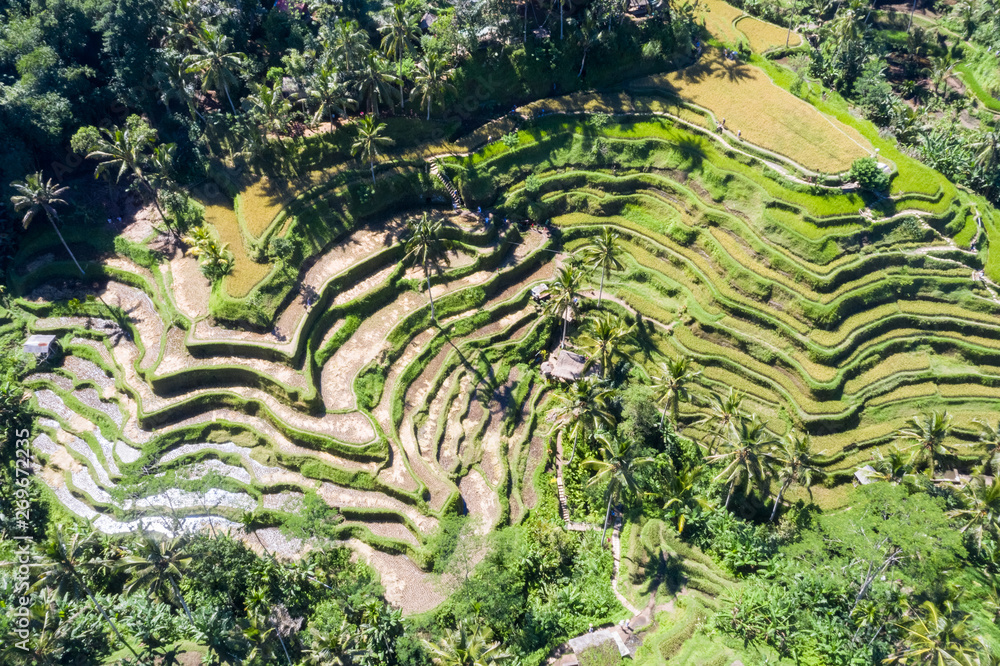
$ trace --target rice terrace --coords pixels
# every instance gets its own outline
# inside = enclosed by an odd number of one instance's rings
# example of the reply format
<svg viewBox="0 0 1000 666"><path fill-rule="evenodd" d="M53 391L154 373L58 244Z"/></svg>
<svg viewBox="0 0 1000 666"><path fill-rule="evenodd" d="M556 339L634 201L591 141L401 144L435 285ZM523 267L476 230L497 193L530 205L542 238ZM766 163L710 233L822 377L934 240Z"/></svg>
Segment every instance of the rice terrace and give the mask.
<svg viewBox="0 0 1000 666"><path fill-rule="evenodd" d="M480 666L491 664L994 664L1000 656L1000 255L1000 13L994 0L951 3L670 2L524 2L250 3L185 0L68 0L64 8L14 1L0 22L0 125L5 212L0 213L3 473L0 508L2 664L382 664Z"/></svg>

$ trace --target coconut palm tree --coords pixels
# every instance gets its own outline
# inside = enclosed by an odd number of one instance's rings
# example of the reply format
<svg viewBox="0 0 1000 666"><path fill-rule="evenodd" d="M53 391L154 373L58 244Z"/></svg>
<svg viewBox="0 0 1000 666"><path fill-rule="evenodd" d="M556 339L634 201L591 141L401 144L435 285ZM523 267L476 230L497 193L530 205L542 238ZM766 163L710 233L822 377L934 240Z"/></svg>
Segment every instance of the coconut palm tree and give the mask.
<svg viewBox="0 0 1000 666"><path fill-rule="evenodd" d="M729 392L724 396L714 392L710 396L708 403L709 413L697 421L697 425L711 424L713 432L712 440L708 447L708 455L714 454L716 445L721 437L725 437L736 422L745 417L742 408L743 394L730 386Z"/></svg>
<svg viewBox="0 0 1000 666"><path fill-rule="evenodd" d="M915 464L927 463L930 477L934 479L935 469L935 458L939 456L953 454L954 448L944 443L951 431L951 416L946 412L939 412L935 411L912 417L894 435L899 440L911 443L909 448L912 452L912 459Z"/></svg>
<svg viewBox="0 0 1000 666"><path fill-rule="evenodd" d="M579 25L580 30L579 37L579 44L583 53L581 62L581 66L578 73L578 78L582 77L587 57L590 51L604 39L605 33L594 17L591 11L587 11L583 20Z"/></svg>
<svg viewBox="0 0 1000 666"><path fill-rule="evenodd" d="M453 94L457 90L450 80L454 77L455 71L444 57L432 52L427 52L416 66L415 82L411 95L411 99L418 99L427 107L427 120L430 120L431 106L436 99L439 103L448 94Z"/></svg>
<svg viewBox="0 0 1000 666"><path fill-rule="evenodd" d="M588 459L583 466L597 471L587 484L593 486L604 483L608 484L605 492L608 498L605 521L601 539L603 544L606 533L612 505L614 500L633 495L638 491L639 485L638 473L646 466L654 462L654 458L637 457L637 447L631 440L621 439L609 431L601 431L594 436L600 447L601 459Z"/></svg>
<svg viewBox="0 0 1000 666"><path fill-rule="evenodd" d="M775 463L778 469L777 477L781 484L777 494L769 521L773 522L784 494L793 483L801 485L807 489L811 495L811 487L814 481L818 480L823 474L818 467L811 449L809 435L801 435L792 429L781 441L772 454Z"/></svg>
<svg viewBox="0 0 1000 666"><path fill-rule="evenodd" d="M950 601L945 602L939 607L931 601L924 601L919 607L919 611L914 613L912 619L900 627L904 632L904 640L902 648L884 661L888 664L925 664L929 666L946 666L975 663L976 651L968 645L968 632L967 615L956 613Z"/></svg>
<svg viewBox="0 0 1000 666"><path fill-rule="evenodd" d="M65 186L61 186L50 179L42 181L42 172L38 172L26 176L24 181L13 181L10 186L19 193L11 197L11 201L17 212L27 209L22 219L23 228L27 229L38 214L43 213L50 223L79 271L84 274L83 270L62 235L57 224L58 215L55 209L55 205L66 205L66 201L61 197L70 189Z"/></svg>
<svg viewBox="0 0 1000 666"><path fill-rule="evenodd" d="M42 547L43 562L38 565L41 574L32 589L36 590L47 587L51 587L61 594L75 594L79 591L83 591L113 631L118 639L132 654L138 658L136 651L123 637L115 623L111 620L103 606L97 600L86 581L88 570L100 560L95 551L93 535L76 526L68 538L58 527Z"/></svg>
<svg viewBox="0 0 1000 666"><path fill-rule="evenodd" d="M137 116L132 116L127 119L125 127L100 128L100 134L86 156L89 159L100 160L95 170L95 177L99 177L110 170L115 172L115 182L119 182L124 175L130 174L138 184L145 188L152 194L153 202L161 218L169 224L159 202L158 191L149 179L145 169L150 160L150 153L155 154L158 148L155 142L156 132ZM173 149L173 144L161 147L159 158L162 168L169 168L169 155Z"/></svg>
<svg viewBox="0 0 1000 666"><path fill-rule="evenodd" d="M635 327L627 325L619 316L609 313L599 313L588 319L585 325L585 334L582 341L585 349L599 358L601 363L601 376L606 378L613 364L615 357L625 351L633 335Z"/></svg>
<svg viewBox="0 0 1000 666"><path fill-rule="evenodd" d="M229 39L219 31L205 27L199 34L195 46L196 53L187 56L184 60L188 73L195 73L201 76L203 88L225 93L233 113L237 113L230 94L230 87L238 81L237 73L245 64L247 57L243 52L229 52Z"/></svg>
<svg viewBox="0 0 1000 666"><path fill-rule="evenodd" d="M916 477L913 473L913 466L904 454L897 449L893 448L886 454L876 448L872 460L869 464L876 470L880 478L895 485L902 483L911 484Z"/></svg>
<svg viewBox="0 0 1000 666"><path fill-rule="evenodd" d="M326 46L343 65L342 69L347 72L353 72L369 49L369 39L367 33L361 29L357 21L342 19L335 24L332 34L326 41Z"/></svg>
<svg viewBox="0 0 1000 666"><path fill-rule="evenodd" d="M994 475L1000 476L1000 420L995 427L983 419L973 419L980 429L979 442L985 453L985 457L984 464L993 470Z"/></svg>
<svg viewBox="0 0 1000 666"><path fill-rule="evenodd" d="M574 444L568 465L572 463L578 445L581 439L592 434L602 427L612 428L614 420L610 410L610 405L614 392L594 377L590 376L575 381L561 387L552 393L556 404L549 413L554 422L554 427L565 435L573 436Z"/></svg>
<svg viewBox="0 0 1000 666"><path fill-rule="evenodd" d="M560 346L565 345L566 334L568 321L576 318L579 308L579 293L583 280L583 273L577 268L571 265L561 267L555 279L549 285L549 291L550 297L545 306L546 315L562 319L563 327Z"/></svg>
<svg viewBox="0 0 1000 666"><path fill-rule="evenodd" d="M752 485L762 490L771 475L773 460L768 449L777 442L755 414L751 417L738 419L733 425L723 443L722 452L705 458L708 462L719 462L724 466L714 480L728 483L729 488L724 508L728 509L733 492L738 485L743 487L745 492L749 494Z"/></svg>
<svg viewBox="0 0 1000 666"><path fill-rule="evenodd" d="M402 65L404 57L410 53L415 43L419 41L420 31L418 25L418 18L416 12L407 8L406 3L401 0L394 0L381 17L381 23L379 30L382 35L381 45L383 52L392 57L396 63L400 99L405 109L405 101L403 90L403 78Z"/></svg>
<svg viewBox="0 0 1000 666"><path fill-rule="evenodd" d="M399 78L392 73L389 61L382 55L376 51L372 51L362 60L359 68L355 75L355 81L359 100L366 100L368 111L376 116L379 115L379 101L391 104L396 94L393 86Z"/></svg>
<svg viewBox="0 0 1000 666"><path fill-rule="evenodd" d="M678 428L679 408L679 400L690 400L686 385L700 375L700 371L692 372L690 368L690 360L685 356L659 363L659 371L652 376L651 386L655 394L659 396L658 401L663 407L660 425L662 429L668 407L671 411L674 427Z"/></svg>
<svg viewBox="0 0 1000 666"><path fill-rule="evenodd" d="M439 666L491 666L512 658L510 654L503 651L499 642L489 640L488 631L475 623L470 631L465 622L459 622L455 629L446 630L444 636L436 643L424 640L424 646L431 655L433 663Z"/></svg>
<svg viewBox="0 0 1000 666"><path fill-rule="evenodd" d="M611 272L624 270L624 265L620 259L622 252L619 243L620 235L609 226L605 226L599 235L591 238L582 250L582 257L584 261L592 270L601 272L601 278L598 303L599 308L603 298L603 289L606 279Z"/></svg>
<svg viewBox="0 0 1000 666"><path fill-rule="evenodd" d="M308 654L307 663L316 666L345 666L345 658L354 640L351 628L345 616L341 622L339 628L324 631L311 626L309 630L309 648L304 651Z"/></svg>
<svg viewBox="0 0 1000 666"><path fill-rule="evenodd" d="M331 64L320 67L314 76L310 79L306 94L316 103L316 111L313 117L313 122L317 124L328 114L332 126L335 115L346 116L349 109L356 108L357 102L350 95L345 84L340 81L336 70Z"/></svg>
<svg viewBox="0 0 1000 666"><path fill-rule="evenodd" d="M379 155L379 147L391 145L392 139L382 134L386 124L377 122L373 116L366 116L357 124L358 134L352 145L352 155L358 156L364 161L369 161L373 183L375 185L374 162Z"/></svg>
<svg viewBox="0 0 1000 666"><path fill-rule="evenodd" d="M961 532L968 532L972 535L977 547L981 549L984 532L991 533L996 539L1000 540L1000 477L995 477L991 484L987 485L983 477L975 477L961 489L960 496L964 507L948 512L949 517L958 518L964 522Z"/></svg>
<svg viewBox="0 0 1000 666"><path fill-rule="evenodd" d="M417 263L423 266L431 308L432 319L437 324L435 309L430 280L431 267L442 258L449 245L448 241L440 238L440 231L443 223L438 219L432 220L426 212L419 218L410 218L407 223L411 235L406 241L403 261Z"/></svg>
<svg viewBox="0 0 1000 666"><path fill-rule="evenodd" d="M264 137L271 133L281 133L286 127L286 115L291 108L291 102L284 96L281 79L273 82L270 87L265 84L256 84L249 95L243 101L242 106L250 115L261 129Z"/></svg>
<svg viewBox="0 0 1000 666"><path fill-rule="evenodd" d="M178 537L170 540L159 538L148 532L144 532L132 554L121 561L120 568L130 574L131 578L125 589L126 594L131 594L141 589L147 590L150 596L173 603L179 602L189 620L193 623L193 618L178 585L183 573L191 563L192 559L186 552L187 541L185 537Z"/></svg>

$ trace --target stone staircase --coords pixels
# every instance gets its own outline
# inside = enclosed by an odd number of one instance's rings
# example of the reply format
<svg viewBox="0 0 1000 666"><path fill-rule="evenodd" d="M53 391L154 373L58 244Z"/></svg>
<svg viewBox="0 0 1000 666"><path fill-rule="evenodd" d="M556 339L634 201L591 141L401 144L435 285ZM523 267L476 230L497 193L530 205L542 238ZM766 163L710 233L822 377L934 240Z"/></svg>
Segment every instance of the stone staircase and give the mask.
<svg viewBox="0 0 1000 666"><path fill-rule="evenodd" d="M441 168L439 160L433 159L430 164L430 172L436 176L441 182L449 193L452 200L454 209L459 210L464 208L464 204L459 193L450 180Z"/></svg>

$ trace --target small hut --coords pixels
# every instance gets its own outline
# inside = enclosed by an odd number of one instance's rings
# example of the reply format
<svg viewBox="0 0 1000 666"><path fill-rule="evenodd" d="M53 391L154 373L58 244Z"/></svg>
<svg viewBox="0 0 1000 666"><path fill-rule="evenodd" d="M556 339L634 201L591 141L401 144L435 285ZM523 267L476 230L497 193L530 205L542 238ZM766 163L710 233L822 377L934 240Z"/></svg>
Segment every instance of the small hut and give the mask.
<svg viewBox="0 0 1000 666"><path fill-rule="evenodd" d="M424 33L428 32L430 28L436 20L437 16L428 12L423 15L418 24L418 26Z"/></svg>
<svg viewBox="0 0 1000 666"><path fill-rule="evenodd" d="M540 368L543 375L549 378L567 382L578 380L586 374L591 374L595 373L594 366L586 373L587 359L582 355L563 349L558 349L549 360L541 364Z"/></svg>
<svg viewBox="0 0 1000 666"><path fill-rule="evenodd" d="M57 348L56 335L44 335L36 334L30 336L24 344L24 351L33 354L41 360L48 358Z"/></svg>
<svg viewBox="0 0 1000 666"><path fill-rule="evenodd" d="M867 485L880 481L882 477L871 465L866 465L860 468L854 473L855 483L854 485Z"/></svg>
<svg viewBox="0 0 1000 666"><path fill-rule="evenodd" d="M647 16L650 12L650 4L649 0L628 0L627 5L627 12L636 17L642 17Z"/></svg>

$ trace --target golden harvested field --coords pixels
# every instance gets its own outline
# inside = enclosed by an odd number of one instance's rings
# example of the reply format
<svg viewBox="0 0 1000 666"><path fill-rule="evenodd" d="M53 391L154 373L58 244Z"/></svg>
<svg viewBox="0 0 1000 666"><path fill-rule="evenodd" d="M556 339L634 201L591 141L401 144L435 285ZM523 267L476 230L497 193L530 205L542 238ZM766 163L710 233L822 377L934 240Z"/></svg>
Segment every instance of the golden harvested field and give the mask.
<svg viewBox="0 0 1000 666"><path fill-rule="evenodd" d="M789 37L787 29L749 16L737 21L735 25L738 30L747 36L752 52L762 53L775 48L785 46L787 37L789 47L794 47L800 45L802 41L800 36L793 31Z"/></svg>
<svg viewBox="0 0 1000 666"><path fill-rule="evenodd" d="M255 238L259 237L267 228L280 210L296 194L286 185L276 185L267 178L261 178L244 188L240 195L240 208L241 216L248 232Z"/></svg>
<svg viewBox="0 0 1000 666"><path fill-rule="evenodd" d="M703 21L706 28L716 39L731 46L735 46L745 39L744 35L734 27L734 21L743 14L742 10L736 8L721 0L698 0L696 12L696 17Z"/></svg>
<svg viewBox="0 0 1000 666"><path fill-rule="evenodd" d="M849 169L853 159L869 155L872 149L870 143L854 129L825 116L812 106L774 84L762 69L742 62L725 60L720 51L709 48L697 63L677 72L645 77L630 84L640 90L658 88L709 109L720 119L726 119L726 128L733 132L740 130L744 140L788 157L809 169L835 174Z"/></svg>
<svg viewBox="0 0 1000 666"><path fill-rule="evenodd" d="M226 196L221 193L210 199L202 199L201 203L205 206L205 220L214 227L222 243L227 243L235 261L233 271L223 279L223 287L228 294L235 298L243 297L271 271L270 264L259 264L251 260L245 249L237 218L231 202Z"/></svg>

